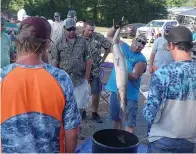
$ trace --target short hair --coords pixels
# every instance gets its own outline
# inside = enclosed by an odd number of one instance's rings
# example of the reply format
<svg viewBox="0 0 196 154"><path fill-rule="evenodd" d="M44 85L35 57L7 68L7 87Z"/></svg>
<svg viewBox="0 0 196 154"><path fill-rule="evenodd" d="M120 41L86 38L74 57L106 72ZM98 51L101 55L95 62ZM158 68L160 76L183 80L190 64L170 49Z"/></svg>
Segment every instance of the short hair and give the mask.
<svg viewBox="0 0 196 154"><path fill-rule="evenodd" d="M32 52L39 54L45 52L46 49L47 39L39 38L36 37L31 35L35 30L36 29L32 26L27 24L24 24L20 29L19 33L16 37L15 39L17 51L18 53L23 52L30 53L34 53Z"/></svg>
<svg viewBox="0 0 196 154"><path fill-rule="evenodd" d="M145 41L147 42L147 38L144 34L140 34L135 38L141 38Z"/></svg>
<svg viewBox="0 0 196 154"><path fill-rule="evenodd" d="M85 25L95 26L95 22L92 20L87 20L86 22L85 20Z"/></svg>
<svg viewBox="0 0 196 154"><path fill-rule="evenodd" d="M188 51L190 51L193 46L193 42L180 42L178 43L174 43L174 45L176 45L179 50Z"/></svg>

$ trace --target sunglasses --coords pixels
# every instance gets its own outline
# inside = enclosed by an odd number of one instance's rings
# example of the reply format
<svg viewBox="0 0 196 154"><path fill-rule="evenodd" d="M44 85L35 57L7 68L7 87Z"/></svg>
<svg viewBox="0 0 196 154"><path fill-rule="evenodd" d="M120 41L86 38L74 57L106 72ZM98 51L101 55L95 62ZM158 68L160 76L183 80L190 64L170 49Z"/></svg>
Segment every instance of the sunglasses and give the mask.
<svg viewBox="0 0 196 154"><path fill-rule="evenodd" d="M136 41L142 44L142 45L146 45L146 41L141 40L140 38L136 38Z"/></svg>
<svg viewBox="0 0 196 154"><path fill-rule="evenodd" d="M69 32L77 30L76 29L76 27L72 27L65 29Z"/></svg>
<svg viewBox="0 0 196 154"><path fill-rule="evenodd" d="M56 18L60 16L54 16Z"/></svg>

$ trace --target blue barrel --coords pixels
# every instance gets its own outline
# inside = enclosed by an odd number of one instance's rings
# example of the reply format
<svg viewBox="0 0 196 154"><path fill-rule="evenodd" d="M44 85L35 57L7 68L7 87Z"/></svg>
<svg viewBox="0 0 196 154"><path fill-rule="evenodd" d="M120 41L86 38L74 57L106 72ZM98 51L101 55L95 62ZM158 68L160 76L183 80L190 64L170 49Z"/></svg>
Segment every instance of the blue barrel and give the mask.
<svg viewBox="0 0 196 154"><path fill-rule="evenodd" d="M105 129L103 130L102 130L95 132L92 138L92 153L137 153L138 146L139 144L139 140L137 136L133 134L123 130L111 129Z"/></svg>

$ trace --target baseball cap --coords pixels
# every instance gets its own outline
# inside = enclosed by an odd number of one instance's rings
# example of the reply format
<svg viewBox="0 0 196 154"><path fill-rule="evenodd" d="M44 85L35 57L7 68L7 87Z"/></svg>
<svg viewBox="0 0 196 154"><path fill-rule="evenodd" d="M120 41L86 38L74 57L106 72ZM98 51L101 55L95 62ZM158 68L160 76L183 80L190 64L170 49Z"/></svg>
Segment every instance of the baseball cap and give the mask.
<svg viewBox="0 0 196 154"><path fill-rule="evenodd" d="M67 16L67 18L74 18L72 17L76 16L76 11L74 10L69 10Z"/></svg>
<svg viewBox="0 0 196 154"><path fill-rule="evenodd" d="M51 31L51 26L48 21L42 18L33 16L31 17L29 17L21 22L19 30L20 29L21 31L22 26L26 24L33 26L35 29L31 34L32 36L45 39L50 39Z"/></svg>
<svg viewBox="0 0 196 154"><path fill-rule="evenodd" d="M17 19L17 17L14 13L11 17L13 19Z"/></svg>
<svg viewBox="0 0 196 154"><path fill-rule="evenodd" d="M72 18L68 18L64 20L64 26L67 30L68 29L72 27L76 27L76 23L74 19Z"/></svg>
<svg viewBox="0 0 196 154"><path fill-rule="evenodd" d="M60 13L59 12L55 12L54 15L55 16L60 16Z"/></svg>
<svg viewBox="0 0 196 154"><path fill-rule="evenodd" d="M178 26L173 28L172 28L166 36L165 34L165 39L169 42L179 43L180 42L191 42L193 41L192 36L192 35L191 31L187 28L183 26Z"/></svg>

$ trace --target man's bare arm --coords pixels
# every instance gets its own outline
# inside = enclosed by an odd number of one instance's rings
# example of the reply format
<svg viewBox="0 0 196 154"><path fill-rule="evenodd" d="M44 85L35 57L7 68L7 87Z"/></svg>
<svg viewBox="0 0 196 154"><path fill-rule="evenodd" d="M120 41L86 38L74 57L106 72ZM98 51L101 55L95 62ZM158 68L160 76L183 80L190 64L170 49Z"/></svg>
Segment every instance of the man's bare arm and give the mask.
<svg viewBox="0 0 196 154"><path fill-rule="evenodd" d="M146 69L146 64L147 66L146 62L140 62L136 63L133 69L133 72L129 73L128 74L128 79L134 81L139 79L145 71Z"/></svg>
<svg viewBox="0 0 196 154"><path fill-rule="evenodd" d="M107 34L107 38L112 44L113 42L113 38L117 29L116 30L113 26L111 29L110 28Z"/></svg>
<svg viewBox="0 0 196 154"><path fill-rule="evenodd" d="M65 153L75 153L75 150L77 146L78 137L79 131L79 127L77 127L77 128L69 130L66 130L64 131L65 135Z"/></svg>
<svg viewBox="0 0 196 154"><path fill-rule="evenodd" d="M104 55L102 59L102 62L104 62L111 50L111 48L107 49L106 48Z"/></svg>
<svg viewBox="0 0 196 154"><path fill-rule="evenodd" d="M153 67L152 69L154 62L155 54L157 53L153 52L152 52L150 56L149 72L152 73L153 73Z"/></svg>
<svg viewBox="0 0 196 154"><path fill-rule="evenodd" d="M92 59L91 61L90 59L86 61L85 66L85 78L88 82L90 76L92 63Z"/></svg>

